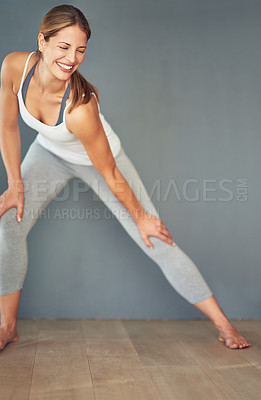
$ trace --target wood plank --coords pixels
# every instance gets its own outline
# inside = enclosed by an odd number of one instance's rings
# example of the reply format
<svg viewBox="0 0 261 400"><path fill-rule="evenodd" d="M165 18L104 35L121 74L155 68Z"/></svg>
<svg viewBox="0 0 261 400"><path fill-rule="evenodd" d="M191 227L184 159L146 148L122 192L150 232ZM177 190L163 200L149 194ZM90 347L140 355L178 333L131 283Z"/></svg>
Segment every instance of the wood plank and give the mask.
<svg viewBox="0 0 261 400"><path fill-rule="evenodd" d="M94 394L89 366L85 347L81 321L77 320L38 320L39 338L35 359L35 361L29 400L48 399L53 399L58 400L62 399L79 400L88 398L88 400L94 399Z"/></svg>
<svg viewBox="0 0 261 400"><path fill-rule="evenodd" d="M176 366L172 365L160 365L156 366L150 366L146 367L150 374L160 394L162 399L167 400L224 400L228 398L203 371L199 366L183 365Z"/></svg>
<svg viewBox="0 0 261 400"><path fill-rule="evenodd" d="M17 320L17 329L20 341L8 344L4 350L0 354L0 396L1 400L13 399L20 400L28 400L32 376L37 343L38 335L38 331L36 323L34 320Z"/></svg>
<svg viewBox="0 0 261 400"><path fill-rule="evenodd" d="M131 320L122 320L122 324L126 330L128 334L132 339L138 337L138 338L142 337L153 338L153 339L157 338L161 339L164 338L168 338L173 339L178 320L138 320L133 319Z"/></svg>
<svg viewBox="0 0 261 400"><path fill-rule="evenodd" d="M89 357L90 366L93 379L93 383L95 390L95 399L99 400L162 400L162 398L157 391L147 371L143 366L137 355L132 355L128 354L119 356Z"/></svg>
<svg viewBox="0 0 261 400"><path fill-rule="evenodd" d="M122 323L122 320L93 320L89 319L87 320L82 320L82 325L85 338L92 339L99 339L97 338L104 339L125 339L129 337Z"/></svg>
<svg viewBox="0 0 261 400"><path fill-rule="evenodd" d="M96 356L100 357L100 356L133 355L137 357L138 361L140 361L135 348L126 331L122 324L122 322L118 320L99 320L95 321L91 320L83 320L82 322L84 333L87 354L92 357Z"/></svg>
<svg viewBox="0 0 261 400"><path fill-rule="evenodd" d="M123 321L123 325L128 333L137 352L143 362L144 366L163 365L187 365L196 366L195 362L175 338L173 331L173 324L166 321L160 321L154 320L148 321L131 320L127 321Z"/></svg>

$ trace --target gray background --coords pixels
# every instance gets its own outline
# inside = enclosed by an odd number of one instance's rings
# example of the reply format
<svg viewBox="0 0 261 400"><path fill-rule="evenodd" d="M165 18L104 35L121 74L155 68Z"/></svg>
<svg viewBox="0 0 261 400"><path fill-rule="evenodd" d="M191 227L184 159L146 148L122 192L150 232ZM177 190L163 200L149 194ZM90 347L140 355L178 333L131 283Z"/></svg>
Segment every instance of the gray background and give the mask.
<svg viewBox="0 0 261 400"><path fill-rule="evenodd" d="M152 0L95 0L70 2L82 10L89 21L92 31L85 60L80 69L87 79L98 87L102 112L120 138L124 148L136 167L155 205L177 244L192 258L209 284L226 315L231 318L260 318L260 139L260 68L261 2L251 0ZM86 185L78 200L74 202L71 189L68 200L61 202L53 201L47 208L52 211L58 208L98 209L102 217L98 219L59 219L49 218L38 220L28 237L29 263L19 310L19 317L94 318L148 318L171 319L205 318L198 310L175 292L158 267L130 238L115 218L105 218L106 206L95 197ZM63 2L33 0L27 1L1 1L0 12L1 61L10 51L35 51L38 28L43 15L51 8ZM21 121L22 159L34 137L35 133ZM5 168L0 159L1 193L7 188ZM245 199L240 196L240 179L246 180ZM158 192L152 188L158 184L161 188ZM74 179L67 184L72 189Z"/></svg>

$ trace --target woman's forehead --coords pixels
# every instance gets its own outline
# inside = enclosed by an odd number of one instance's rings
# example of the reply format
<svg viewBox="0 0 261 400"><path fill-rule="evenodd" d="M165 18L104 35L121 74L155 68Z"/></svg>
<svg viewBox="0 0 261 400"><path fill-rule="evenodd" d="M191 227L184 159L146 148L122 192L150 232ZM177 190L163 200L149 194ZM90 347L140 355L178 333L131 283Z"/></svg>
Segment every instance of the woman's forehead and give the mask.
<svg viewBox="0 0 261 400"><path fill-rule="evenodd" d="M85 44L87 40L87 36L85 32L77 25L73 25L60 29L55 35L51 36L57 41L62 40L69 43L76 40L77 41L83 41Z"/></svg>

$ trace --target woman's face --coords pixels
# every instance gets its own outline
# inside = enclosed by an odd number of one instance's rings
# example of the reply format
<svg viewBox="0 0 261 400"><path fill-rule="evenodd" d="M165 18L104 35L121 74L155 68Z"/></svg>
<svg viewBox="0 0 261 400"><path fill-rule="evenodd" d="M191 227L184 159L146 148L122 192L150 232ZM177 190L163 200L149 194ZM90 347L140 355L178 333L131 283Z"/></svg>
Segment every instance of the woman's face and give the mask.
<svg viewBox="0 0 261 400"><path fill-rule="evenodd" d="M49 38L49 41L45 41L42 33L40 33L38 37L39 43L39 49L42 49L42 58L49 71L59 79L63 80L67 80L80 65L84 60L87 43L87 37L84 31L81 30L78 25L73 25L62 29L53 36Z"/></svg>

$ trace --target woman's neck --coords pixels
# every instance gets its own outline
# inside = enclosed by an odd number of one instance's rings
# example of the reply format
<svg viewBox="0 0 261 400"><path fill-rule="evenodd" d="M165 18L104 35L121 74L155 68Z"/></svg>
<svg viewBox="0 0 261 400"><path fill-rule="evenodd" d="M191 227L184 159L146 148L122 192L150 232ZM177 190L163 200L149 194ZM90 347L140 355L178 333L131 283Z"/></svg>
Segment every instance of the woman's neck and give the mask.
<svg viewBox="0 0 261 400"><path fill-rule="evenodd" d="M61 80L57 78L52 74L50 72L46 67L44 64L44 62L40 59L37 64L34 73L37 84L40 88L42 92L42 94L55 94L64 93L68 84L68 80Z"/></svg>

